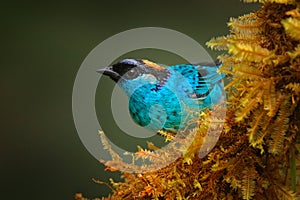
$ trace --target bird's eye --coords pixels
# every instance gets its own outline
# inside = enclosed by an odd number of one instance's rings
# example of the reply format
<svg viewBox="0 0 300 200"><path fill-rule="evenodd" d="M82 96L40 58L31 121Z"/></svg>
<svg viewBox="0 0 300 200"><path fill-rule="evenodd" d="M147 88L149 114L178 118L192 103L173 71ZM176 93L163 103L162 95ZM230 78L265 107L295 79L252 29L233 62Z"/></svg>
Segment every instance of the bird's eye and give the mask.
<svg viewBox="0 0 300 200"><path fill-rule="evenodd" d="M133 68L131 69L126 73L125 73L124 77L127 79L132 79L136 78L139 74L139 70L137 68Z"/></svg>

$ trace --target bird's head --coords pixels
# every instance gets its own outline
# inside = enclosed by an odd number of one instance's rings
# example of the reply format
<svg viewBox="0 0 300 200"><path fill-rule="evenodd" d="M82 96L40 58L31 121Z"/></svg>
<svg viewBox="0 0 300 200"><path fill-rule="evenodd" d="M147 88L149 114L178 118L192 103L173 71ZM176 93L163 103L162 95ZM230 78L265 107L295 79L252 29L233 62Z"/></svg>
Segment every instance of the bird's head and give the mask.
<svg viewBox="0 0 300 200"><path fill-rule="evenodd" d="M122 89L128 94L132 93L134 89L143 85L148 84L153 84L162 85L167 79L169 75L168 69L162 66L148 60L140 59L142 60L134 59L125 59L111 66L106 67L102 69L98 69L97 72L101 73L109 77L114 81L119 84Z"/></svg>

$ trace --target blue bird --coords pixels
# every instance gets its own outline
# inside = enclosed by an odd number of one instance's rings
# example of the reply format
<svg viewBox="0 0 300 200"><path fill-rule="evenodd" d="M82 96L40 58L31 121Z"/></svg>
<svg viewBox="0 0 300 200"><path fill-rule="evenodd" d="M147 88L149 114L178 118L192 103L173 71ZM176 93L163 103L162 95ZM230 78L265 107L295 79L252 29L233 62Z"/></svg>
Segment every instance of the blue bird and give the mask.
<svg viewBox="0 0 300 200"><path fill-rule="evenodd" d="M105 68L96 71L108 76L119 85L121 89L125 92L129 99L129 112L134 121L138 124L153 131L163 130L174 133L186 127L191 119L200 116L201 111L211 107L212 105L220 103L224 98L223 82L222 79L225 76L217 72L220 65L204 63L200 64L182 64L166 67L144 59L126 59Z"/></svg>

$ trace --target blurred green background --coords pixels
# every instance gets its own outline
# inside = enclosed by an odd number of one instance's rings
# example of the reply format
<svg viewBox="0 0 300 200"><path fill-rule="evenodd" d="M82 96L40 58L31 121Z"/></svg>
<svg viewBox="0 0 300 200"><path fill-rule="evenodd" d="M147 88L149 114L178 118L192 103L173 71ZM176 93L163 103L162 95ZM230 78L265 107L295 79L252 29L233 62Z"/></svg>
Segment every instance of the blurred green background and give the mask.
<svg viewBox="0 0 300 200"><path fill-rule="evenodd" d="M203 44L212 37L223 35L229 33L226 24L231 16L235 17L256 10L258 4L244 4L237 0L192 0L188 1L176 0L153 0L149 1L137 0L128 1L92 1L64 2L56 1L32 2L11 1L7 3L2 2L0 15L1 27L1 76L0 80L1 96L1 133L0 152L1 194L0 199L73 199L76 192L83 192L86 197L106 196L110 191L106 186L93 183L91 179L96 178L104 181L111 177L116 178L120 175L104 172L103 167L96 159L92 157L81 143L74 125L72 115L72 88L76 73L87 54L97 45L107 38L124 30L140 27L154 26L167 28L182 32ZM166 54L166 62L174 63L177 59L171 60L172 56ZM107 130L114 122L106 121ZM161 52L151 51L152 58ZM149 51L136 53L141 56L146 55ZM218 53L209 51L214 59ZM113 85L108 83L108 88Z"/></svg>

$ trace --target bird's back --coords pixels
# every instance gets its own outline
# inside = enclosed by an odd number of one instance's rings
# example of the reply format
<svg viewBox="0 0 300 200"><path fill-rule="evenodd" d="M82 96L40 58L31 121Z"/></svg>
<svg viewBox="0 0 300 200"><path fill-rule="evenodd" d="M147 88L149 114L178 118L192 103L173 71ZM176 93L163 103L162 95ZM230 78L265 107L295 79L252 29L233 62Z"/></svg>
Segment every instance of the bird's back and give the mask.
<svg viewBox="0 0 300 200"><path fill-rule="evenodd" d="M193 90L188 95L194 99L198 99L207 105L204 105L210 107L210 104L215 104L218 102L218 98L222 95L223 88L215 88L219 86L221 87L223 86L222 81L224 75L217 72L220 66L213 63L201 63L199 64L185 64L170 66L170 70L171 69L177 72L184 77L187 82ZM219 93L216 93L215 89L217 89Z"/></svg>
<svg viewBox="0 0 300 200"><path fill-rule="evenodd" d="M173 132L181 128L184 128L186 124L186 120L189 120L188 114L191 110L195 113L200 113L200 111L209 107L213 104L217 104L221 99L223 95L223 86L221 81L223 76L217 73L218 66L213 66L197 64L196 65L190 64L182 64L167 67L170 73L167 81L157 89L157 85L151 83L142 86L135 91L130 98L129 103L129 108L131 115L136 122L141 125L153 130L165 129Z"/></svg>

